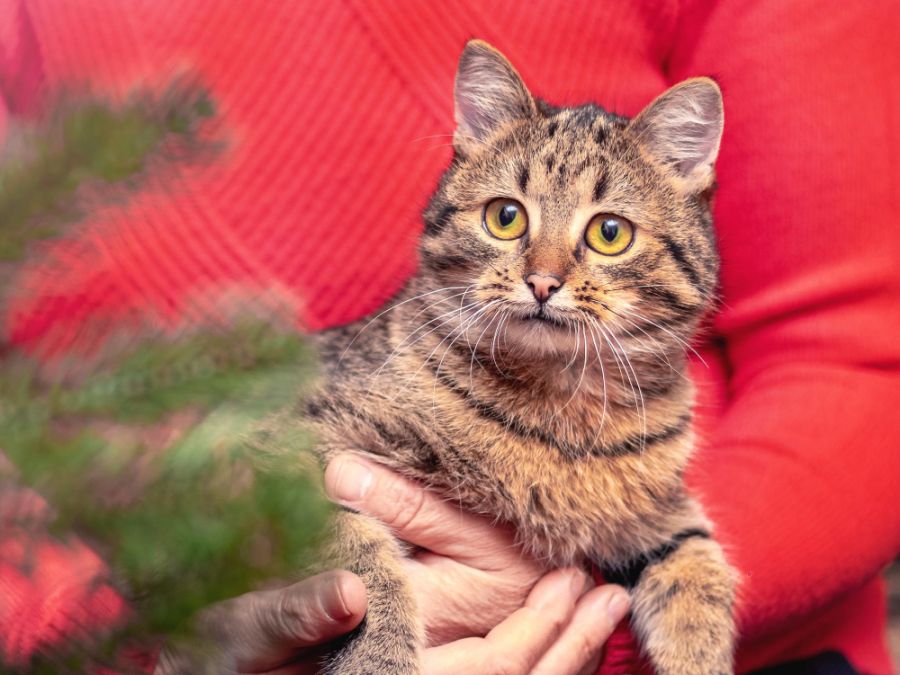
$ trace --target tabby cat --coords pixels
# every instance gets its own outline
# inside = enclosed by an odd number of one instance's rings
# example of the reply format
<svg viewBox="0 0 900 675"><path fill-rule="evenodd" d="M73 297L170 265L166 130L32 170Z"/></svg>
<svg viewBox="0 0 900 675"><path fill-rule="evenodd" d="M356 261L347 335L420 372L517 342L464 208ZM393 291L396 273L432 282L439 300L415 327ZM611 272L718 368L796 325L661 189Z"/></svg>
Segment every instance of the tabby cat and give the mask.
<svg viewBox="0 0 900 675"><path fill-rule="evenodd" d="M429 486L469 509L513 524L523 547L551 567L595 564L607 578L632 590L632 624L658 673L707 675L732 672L734 575L697 502L685 493L682 477L691 449L692 386L686 375L686 349L715 292L718 265L709 201L723 121L722 95L713 80L690 79L666 91L631 121L592 104L559 109L533 98L506 57L482 41L471 41L463 51L456 76L454 156L425 212L419 270L386 312L321 336L325 383L305 404L304 417L315 425L324 460L345 452L362 454ZM345 510L337 515L337 544L343 564L361 576L370 591L366 623L326 661L325 672L345 675L418 673L424 637L400 562L408 552L383 525L363 515Z"/></svg>

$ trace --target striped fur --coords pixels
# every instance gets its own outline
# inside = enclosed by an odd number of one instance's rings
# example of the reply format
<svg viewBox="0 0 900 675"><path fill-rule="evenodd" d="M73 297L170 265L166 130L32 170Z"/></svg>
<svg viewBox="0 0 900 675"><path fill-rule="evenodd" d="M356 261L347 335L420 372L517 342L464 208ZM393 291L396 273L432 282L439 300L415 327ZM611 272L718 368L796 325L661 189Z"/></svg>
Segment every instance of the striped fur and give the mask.
<svg viewBox="0 0 900 675"><path fill-rule="evenodd" d="M325 461L341 451L363 454L425 484L468 509L515 525L522 546L551 567L592 562L633 589L633 622L659 673L731 673L733 574L711 534L713 528L681 481L693 444L691 428L692 389L685 372L686 348L714 295L718 265L709 206L713 162L721 127L721 103L714 83L696 80L672 89L632 122L591 105L559 110L531 98L512 66L484 42L467 45L456 85L459 129L455 157L426 210L419 272L381 314L320 336L325 384L295 417L316 427ZM328 673L416 673L421 634L397 561L404 553L384 531L357 514L341 514L341 559L364 574L372 597L366 626L328 662ZM595 213L618 213L637 225L635 244L620 256L604 257L585 246L584 229ZM496 197L513 197L528 209L529 233L515 241L494 240L481 225L485 204ZM540 318L524 276L537 270L564 280Z"/></svg>

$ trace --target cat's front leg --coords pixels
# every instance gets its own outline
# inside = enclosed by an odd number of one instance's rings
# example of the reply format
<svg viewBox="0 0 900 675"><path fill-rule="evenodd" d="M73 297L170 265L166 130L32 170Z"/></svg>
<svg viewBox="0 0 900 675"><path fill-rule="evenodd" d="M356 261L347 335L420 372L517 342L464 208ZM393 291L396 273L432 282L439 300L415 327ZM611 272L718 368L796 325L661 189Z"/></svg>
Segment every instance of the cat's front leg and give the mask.
<svg viewBox="0 0 900 675"><path fill-rule="evenodd" d="M402 562L404 552L400 544L383 524L365 515L347 511L336 514L335 523L333 561L359 575L367 588L368 598L367 614L363 622L346 640L342 645L326 658L322 671L328 675L417 675L421 672L420 651L423 642L421 625Z"/></svg>
<svg viewBox="0 0 900 675"><path fill-rule="evenodd" d="M730 675L733 671L733 652L735 636L733 609L736 575L725 559L720 545L710 537L706 529L699 527L676 533L667 544L648 554L648 564L639 577L632 593L632 624L659 675Z"/></svg>

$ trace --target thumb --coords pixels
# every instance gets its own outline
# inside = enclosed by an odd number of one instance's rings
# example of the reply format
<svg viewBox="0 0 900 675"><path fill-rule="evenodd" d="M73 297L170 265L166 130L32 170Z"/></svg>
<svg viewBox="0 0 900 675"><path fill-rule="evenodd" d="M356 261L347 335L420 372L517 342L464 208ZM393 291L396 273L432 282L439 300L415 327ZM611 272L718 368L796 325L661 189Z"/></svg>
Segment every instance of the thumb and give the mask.
<svg viewBox="0 0 900 675"><path fill-rule="evenodd" d="M265 672L297 659L307 650L343 635L355 628L365 616L367 604L365 586L357 576L347 571L332 571L314 576L282 589L252 592L224 602L204 612L199 625L201 633L210 637L216 653L202 655L201 661L218 664L218 672ZM206 672L201 670L170 667L157 667L156 674ZM188 654L172 654L168 659L174 664L176 656L184 660Z"/></svg>
<svg viewBox="0 0 900 675"><path fill-rule="evenodd" d="M286 588L258 594L251 614L256 624L257 631L271 643L295 650L318 645L343 635L359 624L366 612L366 589L359 577L347 571L332 571L309 578Z"/></svg>
<svg viewBox="0 0 900 675"><path fill-rule="evenodd" d="M360 623L366 613L366 589L359 577L347 571L332 571L312 577L283 589L251 594L251 604L244 612L250 623L247 633L255 637L242 654L236 654L238 669L242 671L265 671L296 657L304 650L328 642L350 631Z"/></svg>

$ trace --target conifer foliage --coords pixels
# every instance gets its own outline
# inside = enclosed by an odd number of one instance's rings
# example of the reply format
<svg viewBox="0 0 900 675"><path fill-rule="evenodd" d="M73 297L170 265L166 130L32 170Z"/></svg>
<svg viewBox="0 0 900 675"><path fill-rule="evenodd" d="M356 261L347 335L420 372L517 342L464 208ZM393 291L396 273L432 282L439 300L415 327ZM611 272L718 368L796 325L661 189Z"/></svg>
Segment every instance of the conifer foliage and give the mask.
<svg viewBox="0 0 900 675"><path fill-rule="evenodd" d="M3 537L18 537L35 552L49 539L64 545L76 538L92 547L108 564L108 578L134 608L128 621L101 637L89 626L26 663L0 663L2 672L84 672L89 663L112 665L123 671L122 651L132 648L151 648L160 639L191 641L191 618L202 608L275 579L293 579L321 537L328 508L318 486L309 437L293 427L265 443L294 449L288 456L262 456L246 441L260 421L292 402L316 374L312 351L293 327L290 302L263 310L249 291L210 289L203 300L220 308L206 325L154 328L150 322L118 332L114 345L96 340L93 353L57 358L51 366L0 337L0 448L8 461L0 464L0 525ZM212 100L202 89L180 80L161 93L141 93L119 104L88 97L58 99L41 122L15 130L0 156L0 294L5 306L14 299L13 280L48 238L77 236L79 225L89 219L91 204L135 197L146 175L184 162L215 161L220 145L203 134L215 114ZM26 555L16 562L27 576L37 555ZM49 510L34 507L33 491L49 503Z"/></svg>

